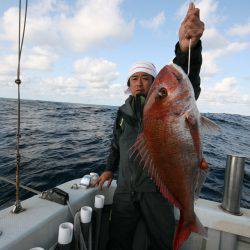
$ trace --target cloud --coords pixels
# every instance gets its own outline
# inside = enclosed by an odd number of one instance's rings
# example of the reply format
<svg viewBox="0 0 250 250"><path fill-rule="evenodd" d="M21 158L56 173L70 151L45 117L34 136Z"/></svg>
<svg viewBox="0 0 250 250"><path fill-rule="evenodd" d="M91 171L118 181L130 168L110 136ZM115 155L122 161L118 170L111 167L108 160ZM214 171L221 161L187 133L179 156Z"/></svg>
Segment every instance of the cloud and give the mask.
<svg viewBox="0 0 250 250"><path fill-rule="evenodd" d="M250 35L250 22L244 24L238 25L240 24L235 25L231 28L229 29L228 34L234 36L243 36Z"/></svg>
<svg viewBox="0 0 250 250"><path fill-rule="evenodd" d="M113 84L109 86L106 86L108 87L102 89L92 88L93 89L87 88L85 89L80 92L79 93L80 96L82 101L84 100L88 100L88 102L94 104L98 104L121 105L124 101L126 97L125 93L124 92L124 86L120 84Z"/></svg>
<svg viewBox="0 0 250 250"><path fill-rule="evenodd" d="M70 49L77 51L83 51L91 47L101 45L108 43L112 40L120 40L127 39L132 35L134 26L134 20L126 22L122 16L120 9L122 1L118 0L96 0L76 1L73 6L65 3L67 2L56 0L44 0L31 4L28 15L25 39L21 63L23 78L23 96L32 96L37 99L65 101L84 101L92 103L118 103L124 99L124 86L116 82L119 75L117 71L115 63L99 58L85 58L77 60L73 65L74 71L71 76L66 76L62 74L56 77L48 77L44 76L43 79L31 78L32 73L29 70L39 70L48 71L53 69L54 64L58 59L61 53L57 50ZM18 29L17 30L18 16L18 12L17 8L9 8L0 19L0 35L1 45L5 50L1 57L0 66L1 86L9 88L14 84L17 65L17 54L16 49ZM12 47L6 48L6 41L11 43Z"/></svg>
<svg viewBox="0 0 250 250"><path fill-rule="evenodd" d="M73 62L74 71L72 77L67 77L59 76L54 78L50 78L42 80L39 85L32 87L38 89L35 91L42 95L40 99L44 99L43 96L51 100L64 101L71 101L84 103L97 104L121 105L121 104L125 99L127 95L125 93L126 85L117 83L119 74L117 70L117 64L102 58L92 58L86 57Z"/></svg>
<svg viewBox="0 0 250 250"><path fill-rule="evenodd" d="M165 15L164 11L161 11L159 14L152 18L148 20L141 20L140 23L142 26L143 27L151 29L156 30L164 23L166 18L165 19Z"/></svg>
<svg viewBox="0 0 250 250"><path fill-rule="evenodd" d="M202 21L206 23L207 26L213 25L223 20L224 20L225 17L218 13L218 1L216 0L202 0L198 2L197 2L196 6L200 9L200 16Z"/></svg>
<svg viewBox="0 0 250 250"><path fill-rule="evenodd" d="M206 27L211 26L219 22L220 21L224 20L225 17L221 16L223 15L218 14L218 1L216 0L201 0L195 2L195 6L200 9L200 17L202 21L206 24ZM176 14L177 18L183 19L186 15L190 1L186 1L178 10Z"/></svg>
<svg viewBox="0 0 250 250"><path fill-rule="evenodd" d="M13 84L13 86L15 85L14 80L15 82L15 76L13 75L14 76L9 76L11 75L1 73L0 76L0 87L11 87Z"/></svg>
<svg viewBox="0 0 250 250"><path fill-rule="evenodd" d="M44 94L53 92L53 94L65 95L67 94L71 95L75 95L80 93L87 92L91 93L94 91L105 91L109 89L113 85L119 74L116 69L116 64L107 60L99 58L90 58L86 57L78 60L73 63L74 71L71 77L67 77L63 76L52 77L40 80L39 86Z"/></svg>
<svg viewBox="0 0 250 250"><path fill-rule="evenodd" d="M242 78L247 81L250 81L250 75L246 76L243 76Z"/></svg>
<svg viewBox="0 0 250 250"><path fill-rule="evenodd" d="M53 69L53 65L59 56L50 49L42 48L37 46L30 49L26 49L26 52L22 55L21 62L21 68L25 70L51 70ZM0 66L0 73L8 75L7 74L11 75L15 74L17 67L17 53L15 54L8 54L1 57Z"/></svg>
<svg viewBox="0 0 250 250"><path fill-rule="evenodd" d="M217 64L216 60L233 54L244 50L250 47L250 43L244 42L228 42L226 46L218 46L219 48L211 50L204 51L203 54L203 62L202 69L201 73L203 77L209 77L213 76L217 73L219 72L219 68Z"/></svg>
<svg viewBox="0 0 250 250"><path fill-rule="evenodd" d="M237 84L237 79L234 77L228 77L226 78L225 78L220 82L215 85L214 90L215 92L224 93L228 93L236 88L238 83Z"/></svg>
<svg viewBox="0 0 250 250"><path fill-rule="evenodd" d="M71 77L64 76L50 77L43 79L36 79L31 83L26 85L28 86L32 84L32 91L38 94L36 98L50 100L82 102L96 104L120 104L124 100L126 96L124 93L126 86L117 83L119 74L117 71L117 65L110 61L100 58L92 58L86 57L73 62L74 71Z"/></svg>
<svg viewBox="0 0 250 250"><path fill-rule="evenodd" d="M76 78L72 77L68 77L58 76L58 77L43 79L40 82L37 87L39 89L39 93L46 96L50 97L52 96L56 98L59 94L59 96L74 95L79 91L78 89L80 85L80 83Z"/></svg>
<svg viewBox="0 0 250 250"><path fill-rule="evenodd" d="M74 102L94 104L100 104L119 105L125 100L126 96L124 93L124 85L115 83L105 86L96 88L87 84L83 82L75 76L71 77L58 76L58 77L43 79L38 84L32 85L32 93L36 92L37 94L36 98L40 99L69 102ZM27 92L23 94L27 94Z"/></svg>
<svg viewBox="0 0 250 250"><path fill-rule="evenodd" d="M250 95L244 93L240 91L239 86L239 81L237 78L233 77L227 77L216 83L211 87L209 88L204 88L204 89L201 93L199 100L201 102L205 102L209 104L210 105L224 105L233 104L250 105ZM206 83L202 85L206 86Z"/></svg>
<svg viewBox="0 0 250 250"><path fill-rule="evenodd" d="M31 5L29 11L27 19L26 40L26 44L35 44L40 47L47 46L53 47L58 49L69 48L75 51L85 51L87 48L107 44L109 44L110 39L119 40L127 40L132 36L134 28L134 20L126 22L121 13L120 8L122 1L120 0L95 0L77 1L73 4L68 4L64 1L56 0L44 0L42 1L37 1ZM1 30L0 40L7 40L16 43L18 31L17 22L18 24L18 9L13 7L6 10L0 21L1 25L0 32Z"/></svg>
<svg viewBox="0 0 250 250"><path fill-rule="evenodd" d="M116 70L116 64L107 60L103 59L95 58L88 58L88 57L83 59L77 60L74 64L75 71L78 77L79 78L84 81L85 84L92 88L104 88L111 84L114 80L116 80L119 75L119 74Z"/></svg>
<svg viewBox="0 0 250 250"><path fill-rule="evenodd" d="M36 46L38 47L33 47L29 53L28 52L26 57L25 55L24 57L23 67L26 69L39 70L52 70L53 64L57 59L58 57L58 55L50 50L43 48Z"/></svg>
<svg viewBox="0 0 250 250"><path fill-rule="evenodd" d="M73 5L64 1L54 0L43 0L30 3L27 19L27 24L23 51L22 60L22 69L27 70L52 70L54 64L65 51L65 49L71 49L77 51L82 51L92 47L110 42L110 39L127 39L133 34L134 21L126 22L122 16L120 8L122 1L118 0L96 0L76 1ZM0 68L1 74L14 74L17 66L17 53L16 51L18 35L18 9L14 6L5 11L2 17L0 17L0 38L1 46L5 52L1 55Z"/></svg>
<svg viewBox="0 0 250 250"><path fill-rule="evenodd" d="M225 38L225 36L223 36L221 31L219 31L215 28L207 28L209 29L205 29L202 39L203 44L203 48L206 50L213 49L223 48L223 47L228 45L229 43L228 39Z"/></svg>
<svg viewBox="0 0 250 250"><path fill-rule="evenodd" d="M62 18L61 23L63 37L65 37L68 44L71 48L77 51L82 51L86 50L86 48L101 44L107 44L107 40L111 38L115 38L121 40L125 40L131 37L133 32L134 26L134 21L126 22L123 18L121 14L120 8L121 1L117 0L89 0L84 2L83 2L82 6L77 10L73 16L69 16Z"/></svg>
<svg viewBox="0 0 250 250"><path fill-rule="evenodd" d="M7 10L4 13L0 20L0 32L1 30L0 36L0 40L2 40L17 41L18 37L18 9L14 7L12 7Z"/></svg>
<svg viewBox="0 0 250 250"><path fill-rule="evenodd" d="M237 52L239 52L248 48L250 44L245 42L234 42L230 43L228 42L227 46L222 47L212 50L208 50L203 52L203 58L202 75L204 77L210 77L215 75L219 70L216 60L221 58L227 56L231 55Z"/></svg>

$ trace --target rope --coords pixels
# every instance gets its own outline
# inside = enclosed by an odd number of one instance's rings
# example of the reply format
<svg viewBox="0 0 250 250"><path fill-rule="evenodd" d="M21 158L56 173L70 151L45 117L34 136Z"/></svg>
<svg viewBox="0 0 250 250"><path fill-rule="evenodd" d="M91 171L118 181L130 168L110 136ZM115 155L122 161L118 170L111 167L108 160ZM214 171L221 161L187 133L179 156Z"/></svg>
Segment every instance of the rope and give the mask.
<svg viewBox="0 0 250 250"><path fill-rule="evenodd" d="M19 147L21 135L20 134L20 86L21 82L20 77L20 63L22 50L24 38L26 24L27 14L28 0L26 0L25 13L23 28L22 35L22 41L21 38L21 7L22 5L21 0L19 0L19 21L18 42L18 56L17 77L15 81L15 82L18 86L18 98L17 103L18 101L17 114L17 124L16 145L16 199L15 206L13 210L14 213L18 213L22 211L23 210L21 206L20 199L20 191L19 193L20 185L20 176L19 172L20 168L20 161L21 157Z"/></svg>

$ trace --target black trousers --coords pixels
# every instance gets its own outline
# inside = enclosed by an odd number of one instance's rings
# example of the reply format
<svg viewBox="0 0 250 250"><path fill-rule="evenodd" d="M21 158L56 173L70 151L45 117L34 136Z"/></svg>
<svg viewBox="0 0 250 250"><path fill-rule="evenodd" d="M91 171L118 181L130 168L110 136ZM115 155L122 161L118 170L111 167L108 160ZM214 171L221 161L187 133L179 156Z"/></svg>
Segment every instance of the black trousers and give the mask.
<svg viewBox="0 0 250 250"><path fill-rule="evenodd" d="M151 192L147 193L136 193L132 194L118 193L114 195L110 229L110 236L107 248L107 250L172 250L175 227L174 210L172 205L158 192ZM149 240L149 247L143 246L145 247L136 247L134 236L139 220L144 222ZM145 233L141 229L141 236L139 231L139 237L142 237L141 241L145 241Z"/></svg>

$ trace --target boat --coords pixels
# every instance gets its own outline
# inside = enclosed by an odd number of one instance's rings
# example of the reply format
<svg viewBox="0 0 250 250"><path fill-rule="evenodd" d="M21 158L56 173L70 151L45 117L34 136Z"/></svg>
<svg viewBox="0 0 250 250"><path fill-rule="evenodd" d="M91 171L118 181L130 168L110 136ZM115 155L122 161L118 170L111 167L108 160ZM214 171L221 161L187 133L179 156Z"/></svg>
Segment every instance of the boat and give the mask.
<svg viewBox="0 0 250 250"><path fill-rule="evenodd" d="M22 202L23 212L16 214L12 212L13 206L0 211L0 250L27 250L36 247L41 247L44 249L51 250L56 248L58 241L58 230L61 223L68 222L73 222L72 211L74 214L84 206L91 206L94 210L94 202L96 194L105 196L105 203L103 209L103 215L100 238L99 250L105 249L108 238L109 215L116 186L116 180L113 180L111 185L108 189L106 182L102 190L100 190L96 187L89 187L81 185L82 177L59 185L58 188L68 193L72 212L67 205L63 205L41 198L40 195L36 195ZM206 239L199 235L192 233L181 249L184 250L246 250L250 249L250 209L240 208L240 215L235 215L222 209L220 203L203 199L198 199L195 203L195 211L202 224L208 229L208 235ZM135 241L140 238L143 231L140 227L140 222L134 236L134 245L139 244ZM178 210L175 210L176 221L178 221Z"/></svg>

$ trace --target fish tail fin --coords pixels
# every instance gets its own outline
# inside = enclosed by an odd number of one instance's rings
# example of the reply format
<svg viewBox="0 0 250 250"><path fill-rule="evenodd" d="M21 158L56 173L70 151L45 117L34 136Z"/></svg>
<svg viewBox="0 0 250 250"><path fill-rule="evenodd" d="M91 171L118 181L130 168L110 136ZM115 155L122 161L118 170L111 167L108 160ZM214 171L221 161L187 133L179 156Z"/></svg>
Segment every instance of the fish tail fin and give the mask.
<svg viewBox="0 0 250 250"><path fill-rule="evenodd" d="M177 229L175 233L174 242L174 250L179 250L182 245L187 238L188 238L192 231L199 234L205 237L207 236L207 230L203 227L198 218L195 214L194 217L194 219L192 221L188 222L185 221L182 214L181 212L179 223Z"/></svg>

